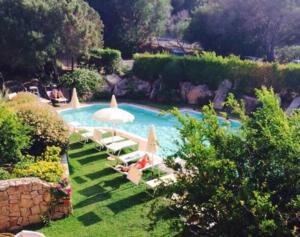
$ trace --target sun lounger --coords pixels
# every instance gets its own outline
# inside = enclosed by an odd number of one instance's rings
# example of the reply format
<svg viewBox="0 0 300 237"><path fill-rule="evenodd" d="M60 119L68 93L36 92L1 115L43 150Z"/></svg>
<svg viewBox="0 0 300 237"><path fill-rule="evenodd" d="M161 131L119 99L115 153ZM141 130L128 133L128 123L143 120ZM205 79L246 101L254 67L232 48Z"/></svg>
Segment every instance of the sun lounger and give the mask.
<svg viewBox="0 0 300 237"><path fill-rule="evenodd" d="M80 141L85 144L86 143L93 137L94 131L92 129L88 129L86 132L80 133L81 138Z"/></svg>
<svg viewBox="0 0 300 237"><path fill-rule="evenodd" d="M118 156L117 159L119 160L127 166L128 164L128 163L136 161L141 158L148 153L144 151L135 151L124 155Z"/></svg>
<svg viewBox="0 0 300 237"><path fill-rule="evenodd" d="M130 148L134 147L138 145L137 143L131 140L125 140L127 141L115 142L110 144L106 146L108 154L112 156L119 156L120 152L124 149L126 148ZM117 153L119 154L116 154Z"/></svg>
<svg viewBox="0 0 300 237"><path fill-rule="evenodd" d="M147 181L145 183L147 187L154 190L155 189L159 186L163 184L164 185L168 185L176 182L177 178L176 180L176 175L174 173L170 173L172 174L168 174L163 176L162 177Z"/></svg>
<svg viewBox="0 0 300 237"><path fill-rule="evenodd" d="M111 145L117 143L122 142L127 139L126 138L119 136L114 136L106 138L96 141L95 141L97 145L101 148L106 147L106 148Z"/></svg>

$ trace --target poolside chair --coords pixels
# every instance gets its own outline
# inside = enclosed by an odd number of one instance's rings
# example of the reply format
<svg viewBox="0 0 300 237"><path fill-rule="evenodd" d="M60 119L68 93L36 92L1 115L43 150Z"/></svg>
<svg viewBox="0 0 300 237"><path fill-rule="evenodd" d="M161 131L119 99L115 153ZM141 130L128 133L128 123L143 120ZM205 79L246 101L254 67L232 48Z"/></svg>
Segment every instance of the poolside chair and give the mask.
<svg viewBox="0 0 300 237"><path fill-rule="evenodd" d="M80 142L84 144L85 144L90 140L91 140L94 134L94 130L92 129L84 129L88 131L82 133L78 133L80 134Z"/></svg>
<svg viewBox="0 0 300 237"><path fill-rule="evenodd" d="M116 157L117 159L127 166L128 166L128 163L133 162L138 160L147 154L147 152L138 150L139 151L136 151L126 154L119 156Z"/></svg>
<svg viewBox="0 0 300 237"><path fill-rule="evenodd" d="M31 231L24 230L20 232L16 235L14 236L17 237L45 237L45 235L41 233L32 231Z"/></svg>
<svg viewBox="0 0 300 237"><path fill-rule="evenodd" d="M115 142L110 144L106 146L107 150L107 152L111 157L115 157L117 158L120 154L122 150L128 148L132 148L139 145L137 143L131 140L124 140L126 141Z"/></svg>
<svg viewBox="0 0 300 237"><path fill-rule="evenodd" d="M108 137L103 139L99 139L93 140L96 144L99 149L105 148L106 146L106 148L111 145L115 143L117 143L122 142L126 140L126 138L119 136L110 136L112 137Z"/></svg>
<svg viewBox="0 0 300 237"><path fill-rule="evenodd" d="M155 190L158 186L163 185L169 185L176 182L177 181L175 173L171 173L158 178L147 181L145 183L147 187L153 190Z"/></svg>

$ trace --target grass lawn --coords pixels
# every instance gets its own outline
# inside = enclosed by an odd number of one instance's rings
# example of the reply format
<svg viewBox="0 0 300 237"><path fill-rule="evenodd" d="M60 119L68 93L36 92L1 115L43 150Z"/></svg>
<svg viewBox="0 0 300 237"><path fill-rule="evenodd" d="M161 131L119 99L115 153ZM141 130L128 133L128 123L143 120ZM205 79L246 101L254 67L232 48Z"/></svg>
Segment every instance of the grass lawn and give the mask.
<svg viewBox="0 0 300 237"><path fill-rule="evenodd" d="M53 222L49 227L45 227L39 230L44 233L47 237L72 237L76 236L81 237L121 236L125 237L160 236L174 236L177 234L171 227L171 222L169 218L164 218L163 213L155 228L151 228L151 217L148 215L154 200L145 190L144 185L135 186L131 183L123 176L117 173L109 167L106 158L105 152L99 152L94 149L94 144L90 143L83 146L78 142L78 137L72 136L69 154L69 164L71 175L71 180L73 191L73 203L74 211L73 215L65 219ZM165 213L169 217L170 213ZM161 204L164 201L160 200Z"/></svg>

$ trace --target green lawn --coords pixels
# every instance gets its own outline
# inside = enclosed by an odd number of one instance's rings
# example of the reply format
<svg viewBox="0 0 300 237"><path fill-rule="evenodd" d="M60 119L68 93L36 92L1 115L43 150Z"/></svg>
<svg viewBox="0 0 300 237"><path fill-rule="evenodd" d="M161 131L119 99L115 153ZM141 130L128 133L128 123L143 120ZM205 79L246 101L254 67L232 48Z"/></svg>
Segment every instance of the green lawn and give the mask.
<svg viewBox="0 0 300 237"><path fill-rule="evenodd" d="M131 183L127 181L126 177L119 174L110 168L104 152L97 152L92 143L83 146L79 143L75 141L79 138L73 137L69 153L70 158L69 163L73 193L73 202L74 212L72 216L63 220L52 222L51 226L40 229L47 237L66 237L70 236L90 237L95 236L99 237L114 236L132 237L151 236L175 236L176 232L171 229L171 221L167 218L161 218L155 228L151 228L151 217L148 215L152 204L154 200L145 190L145 186L135 186ZM164 201L160 200L161 204Z"/></svg>

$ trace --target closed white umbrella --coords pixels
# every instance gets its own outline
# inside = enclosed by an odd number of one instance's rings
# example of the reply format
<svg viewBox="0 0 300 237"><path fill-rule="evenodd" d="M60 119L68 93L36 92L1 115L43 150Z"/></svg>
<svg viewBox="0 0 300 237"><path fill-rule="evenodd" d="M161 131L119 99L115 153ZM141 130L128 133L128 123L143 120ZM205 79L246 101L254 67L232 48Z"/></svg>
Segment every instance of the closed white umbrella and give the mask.
<svg viewBox="0 0 300 237"><path fill-rule="evenodd" d="M150 128L150 129L147 142L146 149L147 152L154 154L157 152L158 148L157 144L157 139L155 131L155 127L152 125Z"/></svg>
<svg viewBox="0 0 300 237"><path fill-rule="evenodd" d="M70 104L71 104L71 107L75 109L80 108L80 103L77 95L77 91L76 88L73 88L72 96Z"/></svg>
<svg viewBox="0 0 300 237"><path fill-rule="evenodd" d="M135 118L132 114L122 109L119 109L118 106L115 96L113 95L112 97L111 104L110 108L105 108L98 111L93 115L93 119L102 122L107 122L115 124L121 123L125 123L132 122Z"/></svg>

